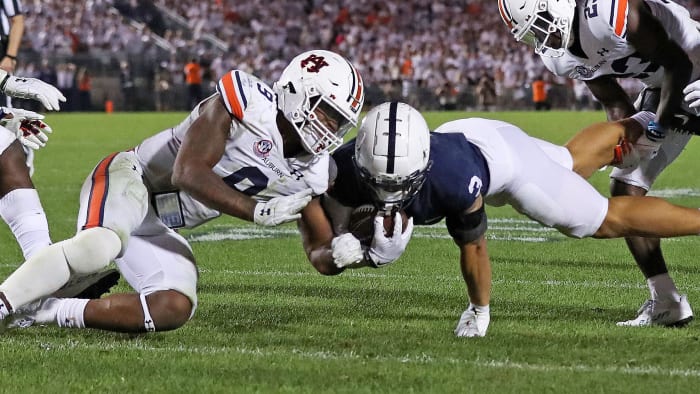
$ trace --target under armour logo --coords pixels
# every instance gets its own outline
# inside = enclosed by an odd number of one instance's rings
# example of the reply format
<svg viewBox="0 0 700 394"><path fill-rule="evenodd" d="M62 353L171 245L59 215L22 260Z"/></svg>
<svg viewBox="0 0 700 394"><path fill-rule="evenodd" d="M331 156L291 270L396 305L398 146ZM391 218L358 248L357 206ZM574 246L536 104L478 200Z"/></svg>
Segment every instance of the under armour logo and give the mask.
<svg viewBox="0 0 700 394"><path fill-rule="evenodd" d="M28 79L19 77L15 77L15 82L28 82Z"/></svg>
<svg viewBox="0 0 700 394"><path fill-rule="evenodd" d="M271 213L271 209L269 208L265 209L264 207L260 212L260 216L269 216Z"/></svg>
<svg viewBox="0 0 700 394"><path fill-rule="evenodd" d="M597 53L599 56L603 56L610 51L605 48L601 48L601 49L597 51Z"/></svg>
<svg viewBox="0 0 700 394"><path fill-rule="evenodd" d="M302 178L304 177L303 173L302 173L296 169L293 169L290 173L291 176L294 176L296 181L298 181Z"/></svg>
<svg viewBox="0 0 700 394"><path fill-rule="evenodd" d="M305 59L301 61L301 67L306 69L307 72L314 73L318 73L320 70L322 68L329 65L325 60L324 56L320 56L312 54ZM310 67L306 68L309 63L314 63Z"/></svg>

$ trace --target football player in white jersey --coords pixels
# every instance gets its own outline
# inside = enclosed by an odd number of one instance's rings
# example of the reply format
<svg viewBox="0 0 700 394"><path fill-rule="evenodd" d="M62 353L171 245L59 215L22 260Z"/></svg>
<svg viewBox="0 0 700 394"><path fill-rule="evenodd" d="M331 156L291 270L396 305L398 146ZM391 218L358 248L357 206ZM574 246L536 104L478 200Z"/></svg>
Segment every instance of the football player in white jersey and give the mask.
<svg viewBox="0 0 700 394"><path fill-rule="evenodd" d="M495 120L475 118L454 120L443 124L431 133L419 112L404 103L385 103L370 110L362 122L356 139L345 144L333 154L339 170L337 178L327 193L334 203L326 204L328 215L372 202L386 213L401 208L411 217L400 239L409 237L412 224L434 224L445 218L448 231L460 251L460 262L469 297L469 303L454 332L459 337L485 336L490 320L489 302L491 283L491 269L484 235L487 227L484 204L498 206L509 204L519 212L546 226L555 228L569 237L615 238L633 234L668 237L700 234L700 210L673 205L659 198L634 196L618 196L607 199L573 170L575 162L579 160L571 150L529 136L513 125ZM358 265L383 266L400 257L409 239L396 242L377 259L350 233L339 234L330 242L310 249L319 235L302 228L309 259L317 269L323 265L335 265L337 271ZM649 112L641 112L621 121L596 124L585 130L605 133L636 129L637 136L655 115ZM382 217L375 220L375 236L384 232ZM601 166L612 160L613 141L608 147L608 158L596 165ZM395 216L394 236L400 233L400 220ZM681 320L678 313L673 319Z"/></svg>
<svg viewBox="0 0 700 394"><path fill-rule="evenodd" d="M12 108L0 107L0 216L8 225L20 246L25 259L51 243L47 220L37 192L31 179L31 173L26 161L24 146L30 149L38 149L44 146L47 140L47 135L52 129L42 121L44 116L31 111ZM37 79L13 76L0 69L0 92L10 96L38 100L48 110L60 110L60 102L66 101L64 95L53 86Z"/></svg>
<svg viewBox="0 0 700 394"><path fill-rule="evenodd" d="M697 112L682 100L684 89L688 83L700 77L700 33L697 22L691 19L687 10L672 1L661 0L497 0L501 17L517 40L533 45L547 68L555 74L585 81L592 93L604 106L609 120L617 120L631 115L640 109L656 112L656 117L647 127L647 136L661 144L656 157L635 167L611 171L611 195L646 195L657 177L681 152L693 133L700 133L700 119ZM646 280L652 297L641 306L637 318L617 323L624 326L673 325L692 320L692 313L686 297L680 294L668 272L658 238L626 237L627 244ZM646 86L634 104L617 81L616 78L638 78ZM688 311L678 322L667 319L670 310L675 317L678 311Z"/></svg>
<svg viewBox="0 0 700 394"><path fill-rule="evenodd" d="M81 192L77 236L48 247L29 259L0 285L0 317L7 318L14 311L26 316L18 324L34 321L78 328L87 327L126 332L164 331L178 328L190 319L197 306L196 286L198 273L190 245L174 228L197 226L224 213L268 227L298 219L312 197L321 195L327 189L329 176L329 152L342 143L344 134L356 123L364 100L363 82L354 66L339 54L322 50L313 50L301 54L292 60L273 87L242 71L232 70L218 81L216 93L200 102L184 121L145 140L133 150L114 153L101 161L87 178ZM113 260L135 292L92 300L45 298L65 283L71 273L88 273L101 269Z"/></svg>

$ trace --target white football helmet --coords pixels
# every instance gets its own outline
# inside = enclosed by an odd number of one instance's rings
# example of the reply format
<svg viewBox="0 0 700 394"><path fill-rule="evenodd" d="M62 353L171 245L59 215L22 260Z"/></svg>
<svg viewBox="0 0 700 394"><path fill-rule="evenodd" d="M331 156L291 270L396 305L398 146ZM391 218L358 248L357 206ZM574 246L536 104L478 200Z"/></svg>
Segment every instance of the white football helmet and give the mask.
<svg viewBox="0 0 700 394"><path fill-rule="evenodd" d="M422 186L431 165L430 157L430 131L424 118L417 110L404 103L393 102L381 104L369 111L361 122L356 139L354 160L360 176L373 192L376 205L386 213L400 209L409 202Z"/></svg>
<svg viewBox="0 0 700 394"><path fill-rule="evenodd" d="M517 41L521 41L533 46L536 54L552 57L559 57L563 55L570 44L572 28L576 4L575 0L498 0L499 11L502 18Z"/></svg>
<svg viewBox="0 0 700 394"><path fill-rule="evenodd" d="M364 100L364 87L360 75L350 62L338 54L324 50L312 50L301 54L294 58L282 73L280 79L272 85L277 97L278 108L297 131L306 150L315 155L326 151L331 152L343 143L343 137L352 127L356 126Z"/></svg>

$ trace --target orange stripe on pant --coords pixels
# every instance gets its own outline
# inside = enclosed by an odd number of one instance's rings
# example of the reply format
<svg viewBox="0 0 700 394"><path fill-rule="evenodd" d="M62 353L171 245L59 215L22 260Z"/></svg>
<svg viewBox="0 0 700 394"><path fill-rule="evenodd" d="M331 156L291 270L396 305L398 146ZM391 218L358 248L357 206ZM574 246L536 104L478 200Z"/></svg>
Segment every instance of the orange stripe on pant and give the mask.
<svg viewBox="0 0 700 394"><path fill-rule="evenodd" d="M109 176L108 171L110 165L119 152L116 152L103 159L94 170L92 176L92 184L88 204L86 221L82 228L82 230L95 227L101 227L104 213L104 206L106 202L108 187Z"/></svg>

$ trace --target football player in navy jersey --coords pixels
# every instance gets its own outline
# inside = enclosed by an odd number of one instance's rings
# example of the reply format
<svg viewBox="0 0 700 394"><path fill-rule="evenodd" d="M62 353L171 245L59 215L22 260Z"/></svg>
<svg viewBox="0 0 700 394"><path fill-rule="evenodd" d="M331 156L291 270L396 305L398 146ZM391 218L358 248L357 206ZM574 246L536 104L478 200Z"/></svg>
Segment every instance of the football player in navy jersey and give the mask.
<svg viewBox="0 0 700 394"><path fill-rule="evenodd" d="M490 320L489 308L491 281L491 271L485 237L487 223L484 204L497 206L509 204L519 212L546 226L555 228L570 237L612 238L632 235L665 237L700 234L700 210L673 205L659 198L626 196L605 198L572 169L577 159L569 149L529 136L517 127L501 121L477 118L463 119L445 123L431 133L420 113L406 104L393 102L380 105L369 111L363 120L356 139L345 144L332 155L338 168L336 180L324 197L324 208L335 233L334 237L317 230L321 225L301 228L309 260L320 272L330 274L341 272L346 267L385 265L397 259L405 250L413 225L430 224L445 219L448 231L460 250L460 264L468 292L469 303L454 332L459 337L485 336ZM396 227L392 236L380 240L382 253L373 256L347 229L347 214L352 208L372 202L384 213L403 209L412 219L403 234L397 235ZM599 124L596 129L606 131L623 129L641 134L653 113L641 112L626 120ZM687 302L684 308L670 311L667 320L683 325L693 318ZM383 232L382 218L375 219L375 235Z"/></svg>
<svg viewBox="0 0 700 394"><path fill-rule="evenodd" d="M669 0L591 0L583 2L572 0L498 0L498 7L502 18L516 40L532 45L546 67L554 74L584 81L597 100L603 105L609 120L618 120L632 115L638 110L650 110L657 115L648 126L649 137L664 140L656 157L635 167L612 170L611 175L611 195L645 195L652 186L658 175L676 159L690 139L691 135L700 133L700 114L692 103L700 93L700 85L684 87L700 75L700 30L685 8ZM642 305L636 318L618 323L622 326L673 325L677 324L664 318L668 310L682 308L681 303L685 303L668 272L658 238L638 237L627 237L626 242L638 266L646 278L651 297ZM645 88L634 103L618 82L617 78L637 78L644 84ZM691 96L682 101L684 93Z"/></svg>

